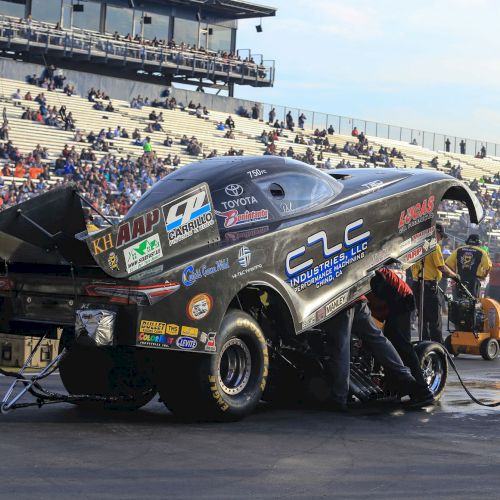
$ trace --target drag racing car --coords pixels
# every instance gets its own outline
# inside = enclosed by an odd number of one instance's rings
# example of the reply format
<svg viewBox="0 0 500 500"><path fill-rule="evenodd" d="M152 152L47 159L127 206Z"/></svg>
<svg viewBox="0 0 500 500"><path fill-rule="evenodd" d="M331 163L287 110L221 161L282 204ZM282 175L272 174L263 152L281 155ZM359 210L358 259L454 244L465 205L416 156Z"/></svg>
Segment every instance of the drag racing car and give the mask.
<svg viewBox="0 0 500 500"><path fill-rule="evenodd" d="M406 169L348 169L323 171L292 159L265 157L220 157L187 165L154 184L133 206L121 221L95 231L87 230L82 204L88 203L73 186L60 187L0 213L0 330L23 335L51 336L61 332L61 353L56 360L69 402L132 410L143 406L157 394L170 410L182 418L236 420L250 413L262 398L269 400L306 389L321 370L322 324L369 290L374 270L396 260L407 266L431 252L436 245L435 228L437 206L444 199L458 200L467 205L472 223L483 219L482 209L473 193L460 181L440 172ZM352 397L362 400L385 398L384 375L358 341L354 340L351 379ZM438 396L446 382L446 360L440 345L425 343L418 347L429 386ZM14 408L18 400L3 398L2 412ZM37 393L39 403L52 396ZM41 390L38 381L29 391Z"/></svg>

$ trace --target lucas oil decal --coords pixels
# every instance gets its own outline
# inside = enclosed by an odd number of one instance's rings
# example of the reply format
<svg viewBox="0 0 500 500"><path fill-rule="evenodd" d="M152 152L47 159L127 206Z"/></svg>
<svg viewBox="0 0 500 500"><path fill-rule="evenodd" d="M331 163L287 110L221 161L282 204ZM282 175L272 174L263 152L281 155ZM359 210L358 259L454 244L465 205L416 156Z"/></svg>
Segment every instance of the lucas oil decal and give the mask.
<svg viewBox="0 0 500 500"><path fill-rule="evenodd" d="M166 223L165 227L168 237L168 241L170 246L174 245L214 225L215 222L211 204L206 187L203 185L184 194L167 205L162 206L163 215Z"/></svg>
<svg viewBox="0 0 500 500"><path fill-rule="evenodd" d="M414 205L401 212L398 226L399 228L399 234L414 226L429 219L433 219L434 204L435 196L431 196Z"/></svg>
<svg viewBox="0 0 500 500"><path fill-rule="evenodd" d="M293 250L286 255L285 264L285 271L288 277L288 282L297 293L314 284L316 288L330 283L342 275L344 268L365 257L371 232L368 230L356 236L351 235L354 231L360 229L363 225L363 219L359 219L345 226L343 241L329 247L328 237L324 230L307 237L307 244ZM317 244L321 245L324 261L316 264L313 258L305 258L309 248Z"/></svg>

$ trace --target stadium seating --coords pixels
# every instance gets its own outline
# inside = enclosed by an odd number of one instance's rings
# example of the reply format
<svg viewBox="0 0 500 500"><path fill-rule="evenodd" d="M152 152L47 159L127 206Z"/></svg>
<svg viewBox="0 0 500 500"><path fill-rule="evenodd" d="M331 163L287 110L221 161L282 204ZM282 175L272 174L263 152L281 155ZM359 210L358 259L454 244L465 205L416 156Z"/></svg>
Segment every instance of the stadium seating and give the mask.
<svg viewBox="0 0 500 500"><path fill-rule="evenodd" d="M202 158L216 149L218 155L226 154L231 148L246 155L262 155L267 147L258 139L264 129L267 133L275 128L262 121L246 118L232 114L235 125L234 139L224 138L225 132L216 129L217 123L225 121L229 114L213 110L204 119L196 118L194 110L177 108L172 110L147 106L140 109L131 108L128 102L111 98L115 112L97 111L85 96L68 96L61 91L50 91L22 82L0 78L0 106L5 107L10 129L9 138L24 154L31 152L38 144L49 149L49 162L54 162L66 145L73 146L79 151L90 146L87 142L77 143L73 141L74 132L64 130L20 118L25 108L36 110L40 107L35 101L15 101L10 97L18 88L23 97L29 90L34 99L39 92L44 92L49 106L66 106L67 112L71 111L77 127L85 138L90 131L98 134L101 129L114 129L118 126L127 129L130 138L116 138L111 141L109 153L119 158L128 155L135 157L143 156L143 148L133 144L132 133L137 128L143 140L148 135L151 139L153 149L161 159L169 154L179 156L183 165ZM485 175L492 176L499 172L500 161L496 158L477 159L471 156L435 151L399 141L367 136L370 145L377 149L381 146L391 149L395 148L402 153L404 159L392 158L395 166L412 168L422 161L423 168L434 170L429 161L437 157L439 171L450 171L444 165L449 161L452 165L460 163L464 180L478 179ZM327 136L331 145L336 144L340 153L322 151L323 160L315 163L320 168L329 158L334 168L343 158L353 166L362 166L369 157L363 156L355 157L342 152L345 142L358 143L357 139L350 136L336 134ZM308 147L312 149L316 160L320 151L313 145L293 143L296 133L301 134L307 143L313 136L313 131L296 129L293 132L286 129L276 142L277 152L292 147L295 154L304 155ZM197 157L189 154L179 140L184 134L189 137L194 136L203 144L202 153ZM144 132L145 128L151 122L149 115L153 109L158 113L162 111L164 120L161 124L164 130L159 132ZM442 212L438 215L451 225L459 213ZM491 236L496 243L500 242L500 231L494 231ZM172 147L164 146L163 141L169 135L173 141ZM498 189L498 185L483 185L490 193ZM4 178L4 183L23 181L21 179ZM98 160L107 153L94 151Z"/></svg>

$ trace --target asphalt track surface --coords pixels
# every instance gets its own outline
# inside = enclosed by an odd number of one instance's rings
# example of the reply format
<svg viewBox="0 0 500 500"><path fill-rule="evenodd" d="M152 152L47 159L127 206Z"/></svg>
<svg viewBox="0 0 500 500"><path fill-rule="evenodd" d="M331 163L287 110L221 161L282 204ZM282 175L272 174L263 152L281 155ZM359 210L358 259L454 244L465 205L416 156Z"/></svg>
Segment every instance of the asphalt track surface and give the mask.
<svg viewBox="0 0 500 500"><path fill-rule="evenodd" d="M129 413L108 412L89 413L67 404L17 410L0 418L0 478L0 498L103 499L209 498L213 499L264 498L336 498L405 499L416 498L485 499L500 498L500 409L482 408L470 402L453 375L440 404L426 410L406 411L396 406L358 410L349 415L301 409L277 409L262 403L255 413L242 422L227 424L181 424L156 400L137 412ZM477 357L464 356L457 359L459 369L478 398L500 399L500 358L488 363ZM61 390L58 375L49 376L48 388ZM7 379L0 376L0 390L5 391Z"/></svg>

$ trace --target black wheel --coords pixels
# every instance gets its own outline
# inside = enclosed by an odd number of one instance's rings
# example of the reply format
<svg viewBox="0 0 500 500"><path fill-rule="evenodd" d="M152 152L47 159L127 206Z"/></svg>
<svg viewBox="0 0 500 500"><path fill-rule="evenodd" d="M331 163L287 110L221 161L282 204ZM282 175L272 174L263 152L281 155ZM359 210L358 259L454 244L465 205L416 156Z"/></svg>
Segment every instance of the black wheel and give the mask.
<svg viewBox="0 0 500 500"><path fill-rule="evenodd" d="M60 377L66 390L73 395L124 396L128 398L121 401L106 402L102 401L83 401L76 403L80 406L96 409L135 410L147 404L156 394L150 369L151 364L148 359L148 353L143 350L126 348L99 348L91 346L82 346L75 343L68 349L59 366Z"/></svg>
<svg viewBox="0 0 500 500"><path fill-rule="evenodd" d="M434 342L423 341L425 342L420 342L415 345L415 351L419 359L424 378L429 388L433 393L436 400L440 398L445 387L448 373L448 364L445 350L441 344Z"/></svg>
<svg viewBox="0 0 500 500"><path fill-rule="evenodd" d="M452 345L451 340L452 337L453 336L449 335L445 338L444 343L444 345L448 352L455 357L459 357L459 353L455 351Z"/></svg>
<svg viewBox="0 0 500 500"><path fill-rule="evenodd" d="M162 377L159 383L160 396L167 407L178 417L184 420L236 421L248 415L257 405L265 388L268 371L268 351L264 335L258 323L249 315L240 311L230 311L225 317L216 338L217 351L214 355L176 352L166 353L164 363L167 367L166 373L172 374L168 378Z"/></svg>
<svg viewBox="0 0 500 500"><path fill-rule="evenodd" d="M499 344L497 340L492 338L489 338L482 341L480 345L480 353L484 360L493 360L499 355L500 348Z"/></svg>

